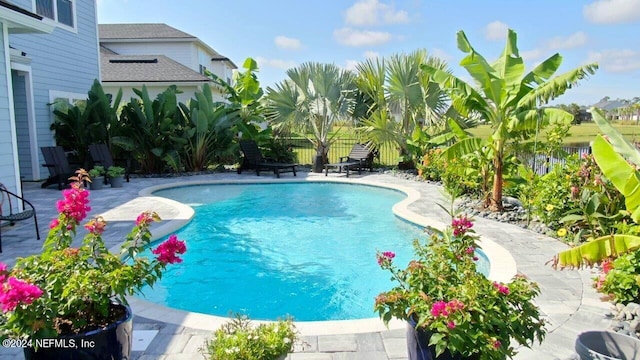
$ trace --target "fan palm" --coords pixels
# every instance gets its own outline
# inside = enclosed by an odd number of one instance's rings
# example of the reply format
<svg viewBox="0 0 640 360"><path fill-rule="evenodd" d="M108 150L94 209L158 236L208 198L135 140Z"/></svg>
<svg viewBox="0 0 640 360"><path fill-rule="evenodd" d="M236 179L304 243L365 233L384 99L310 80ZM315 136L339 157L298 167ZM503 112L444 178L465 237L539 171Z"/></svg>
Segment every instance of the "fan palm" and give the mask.
<svg viewBox="0 0 640 360"><path fill-rule="evenodd" d="M523 77L525 67L517 47L517 35L511 28L508 32L506 45L500 57L492 65L471 46L463 30L457 33L458 48L468 55L460 63L475 81L477 89L449 73L429 65L422 65L423 70L431 74L433 78L451 97L454 108L463 116L471 116L476 115L492 127L493 132L484 143L480 139L472 138L464 139L451 147L448 156L460 156L473 152L486 145L490 146L494 178L489 207L495 211L502 211L503 160L506 156L508 142L517 139L527 139L533 135L538 124L542 126L554 121L566 122L572 119L572 115L560 109L550 108L536 108L561 94L598 69L597 64L588 64L553 77L562 62L562 58L558 53L551 56Z"/></svg>
<svg viewBox="0 0 640 360"><path fill-rule="evenodd" d="M267 87L267 95L268 119L273 125L275 129L282 128L287 128L304 135L313 145L316 151L316 157L314 169L318 172L318 166L327 162L327 156L330 146L338 133L334 126L351 122L355 103L355 92L354 75L350 71L341 69L337 65L308 62L287 71L288 79L276 84L274 88Z"/></svg>
<svg viewBox="0 0 640 360"><path fill-rule="evenodd" d="M436 83L432 81L429 74L421 70L421 66L425 64L443 71L447 71L447 65L445 61L432 56L428 56L426 50L417 50L409 54L396 54L386 59L368 59L357 65L358 75L356 82L358 88L365 96L369 105L368 113L361 121L360 131L363 135L365 141L379 145L383 143L395 143L402 155L408 154L407 140L411 139L414 130L424 124L442 124L442 116L447 110L447 95Z"/></svg>

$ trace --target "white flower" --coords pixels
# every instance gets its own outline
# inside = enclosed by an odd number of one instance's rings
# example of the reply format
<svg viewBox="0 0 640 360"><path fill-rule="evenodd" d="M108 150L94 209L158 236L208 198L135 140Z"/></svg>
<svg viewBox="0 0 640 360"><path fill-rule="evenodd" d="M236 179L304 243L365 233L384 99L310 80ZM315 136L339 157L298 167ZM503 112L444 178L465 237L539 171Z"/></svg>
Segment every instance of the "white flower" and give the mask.
<svg viewBox="0 0 640 360"><path fill-rule="evenodd" d="M284 338L283 341L286 345L287 344L291 343L291 339L287 338Z"/></svg>

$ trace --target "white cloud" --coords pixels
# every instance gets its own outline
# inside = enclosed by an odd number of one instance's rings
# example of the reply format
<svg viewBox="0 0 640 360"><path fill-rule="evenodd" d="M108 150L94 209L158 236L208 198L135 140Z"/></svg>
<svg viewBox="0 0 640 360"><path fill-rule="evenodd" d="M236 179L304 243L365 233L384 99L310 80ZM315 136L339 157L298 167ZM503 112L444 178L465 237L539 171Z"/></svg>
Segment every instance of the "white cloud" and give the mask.
<svg viewBox="0 0 640 360"><path fill-rule="evenodd" d="M640 51L638 51L627 49L609 49L597 52L590 52L586 62L588 63L597 62L601 68L605 71L613 73L624 73L633 72L640 69Z"/></svg>
<svg viewBox="0 0 640 360"><path fill-rule="evenodd" d="M296 50L301 48L302 44L300 40L299 39L291 38L285 36L279 35L281 36L276 36L274 40L275 45L279 48L287 50Z"/></svg>
<svg viewBox="0 0 640 360"><path fill-rule="evenodd" d="M385 24L409 23L409 17L408 12L401 10L396 11L393 5L390 5L381 3L377 0L360 0L345 11L345 20L347 24L357 26L367 26Z"/></svg>
<svg viewBox="0 0 640 360"><path fill-rule="evenodd" d="M372 58L376 58L380 57L380 54L378 52L372 51L366 51L363 53L363 57L366 59Z"/></svg>
<svg viewBox="0 0 640 360"><path fill-rule="evenodd" d="M389 42L392 38L391 34L387 32L370 31L362 30L356 30L348 27L335 30L334 33L334 37L338 43L349 46L357 47L360 46L365 46L380 45Z"/></svg>
<svg viewBox="0 0 640 360"><path fill-rule="evenodd" d="M543 56L545 52L541 48L537 48L535 49L524 51L520 51L520 55L526 63L527 62L539 59Z"/></svg>
<svg viewBox="0 0 640 360"><path fill-rule="evenodd" d="M640 21L640 0L598 0L583 7L583 14L586 19L591 22L601 24L627 23Z"/></svg>
<svg viewBox="0 0 640 360"><path fill-rule="evenodd" d="M488 24L485 28L485 38L488 40L505 40L508 32L508 25L499 21L495 21Z"/></svg>
<svg viewBox="0 0 640 360"><path fill-rule="evenodd" d="M344 69L352 71L357 71L357 66L359 63L360 62L356 60L352 60L348 59L345 63Z"/></svg>
<svg viewBox="0 0 640 360"><path fill-rule="evenodd" d="M276 68L286 70L293 68L297 65L294 61L285 60L277 59L269 59L262 57L256 57L256 61L261 68L268 67Z"/></svg>
<svg viewBox="0 0 640 360"><path fill-rule="evenodd" d="M442 60L449 61L451 60L452 56L444 51L444 50L438 48L434 48L430 53L429 55L436 57Z"/></svg>
<svg viewBox="0 0 640 360"><path fill-rule="evenodd" d="M584 32L580 31L565 37L555 37L550 40L547 45L548 49L552 50L563 49L569 49L579 47L584 45L587 43L588 39L587 35Z"/></svg>

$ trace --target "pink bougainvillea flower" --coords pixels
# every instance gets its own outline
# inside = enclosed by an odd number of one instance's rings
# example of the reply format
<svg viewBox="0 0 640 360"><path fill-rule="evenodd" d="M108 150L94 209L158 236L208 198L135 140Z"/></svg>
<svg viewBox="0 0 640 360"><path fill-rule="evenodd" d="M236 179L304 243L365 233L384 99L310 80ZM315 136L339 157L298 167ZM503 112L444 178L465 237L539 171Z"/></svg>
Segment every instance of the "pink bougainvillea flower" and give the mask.
<svg viewBox="0 0 640 360"><path fill-rule="evenodd" d="M447 324L447 327L450 329L454 329L456 326L454 322L453 321L449 321Z"/></svg>
<svg viewBox="0 0 640 360"><path fill-rule="evenodd" d="M56 228L59 224L59 220L58 219L54 219L50 222L49 227L51 229L52 229Z"/></svg>
<svg viewBox="0 0 640 360"><path fill-rule="evenodd" d="M145 211L138 216L136 220L136 226L141 227L139 226L144 226L148 225L157 220L157 214L153 212L149 211Z"/></svg>
<svg viewBox="0 0 640 360"><path fill-rule="evenodd" d="M501 347L501 342L499 340L495 340L493 343L494 350L495 349L497 349Z"/></svg>
<svg viewBox="0 0 640 360"><path fill-rule="evenodd" d="M473 254L475 250L473 247L469 247L465 250L466 254Z"/></svg>
<svg viewBox="0 0 640 360"><path fill-rule="evenodd" d="M106 223L102 217L98 217L94 219L93 219L85 224L84 227L91 233L95 235L100 235L104 232L106 225Z"/></svg>
<svg viewBox="0 0 640 360"><path fill-rule="evenodd" d="M82 188L80 181L72 184L70 189L63 190L63 195L64 199L60 200L56 203L58 212L62 213L77 223L81 222L86 216L91 209L88 197L90 192Z"/></svg>
<svg viewBox="0 0 640 360"><path fill-rule="evenodd" d="M508 287L505 285L501 284L497 282L494 282L493 285L499 292L505 295L509 295L510 291Z"/></svg>
<svg viewBox="0 0 640 360"><path fill-rule="evenodd" d="M178 240L176 235L171 235L168 240L160 244L157 248L152 251L153 254L158 255L157 257L158 261L164 264L168 264L181 263L183 260L176 255L179 254L184 254L186 251L186 246L184 241Z"/></svg>
<svg viewBox="0 0 640 360"><path fill-rule="evenodd" d="M30 304L42 295L43 291L38 286L25 282L14 277L10 277L6 283L4 284L0 293L0 303L3 312L13 311L19 304Z"/></svg>
<svg viewBox="0 0 640 360"><path fill-rule="evenodd" d="M613 269L613 263L611 260L607 259L608 260L604 260L601 265L603 270L604 274L606 274L611 270Z"/></svg>
<svg viewBox="0 0 640 360"><path fill-rule="evenodd" d="M447 305L446 302L442 301L436 301L432 306L430 311L431 313L434 317L443 316L447 316L448 314L447 310L446 309Z"/></svg>
<svg viewBox="0 0 640 360"><path fill-rule="evenodd" d="M385 251L387 252L378 253L377 255L377 259L378 265L384 265L382 264L390 265L392 261L395 257L395 253L390 251Z"/></svg>
<svg viewBox="0 0 640 360"><path fill-rule="evenodd" d="M452 219L453 235L456 236L461 236L465 234L473 225L473 223L468 219L466 215L464 216L457 217Z"/></svg>

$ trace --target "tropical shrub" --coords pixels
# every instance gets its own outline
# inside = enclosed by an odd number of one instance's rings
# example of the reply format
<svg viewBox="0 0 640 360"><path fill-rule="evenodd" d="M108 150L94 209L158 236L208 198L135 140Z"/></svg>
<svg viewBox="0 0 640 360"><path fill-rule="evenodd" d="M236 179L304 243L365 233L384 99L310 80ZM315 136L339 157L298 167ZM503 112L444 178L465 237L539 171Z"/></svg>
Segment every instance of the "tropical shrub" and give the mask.
<svg viewBox="0 0 640 360"><path fill-rule="evenodd" d="M619 256L609 264L607 263L603 264L603 270L604 280L598 279L596 286L599 292L611 295L614 301L622 303L636 302L640 301L640 250L636 250Z"/></svg>
<svg viewBox="0 0 640 360"><path fill-rule="evenodd" d="M184 106L178 106L177 96L178 90L175 85L170 86L152 101L149 96L147 88L143 85L142 90L132 89L140 99L133 99L122 108L121 121L126 122L130 128L127 141L129 148L133 149L133 156L138 163L143 173L163 173L166 167L178 172L182 166L179 152L188 142L183 133L187 124L186 113L188 109Z"/></svg>
<svg viewBox="0 0 640 360"><path fill-rule="evenodd" d="M436 148L427 151L422 158L422 162L417 167L423 179L433 181L440 181L445 170L445 159L442 155L442 149Z"/></svg>
<svg viewBox="0 0 640 360"><path fill-rule="evenodd" d="M267 324L254 325L244 316L238 315L214 332L212 340L206 342L201 351L205 356L212 360L277 360L291 351L296 340L296 333L295 328L291 320L282 320Z"/></svg>

